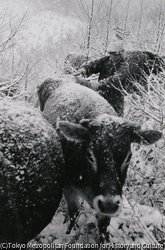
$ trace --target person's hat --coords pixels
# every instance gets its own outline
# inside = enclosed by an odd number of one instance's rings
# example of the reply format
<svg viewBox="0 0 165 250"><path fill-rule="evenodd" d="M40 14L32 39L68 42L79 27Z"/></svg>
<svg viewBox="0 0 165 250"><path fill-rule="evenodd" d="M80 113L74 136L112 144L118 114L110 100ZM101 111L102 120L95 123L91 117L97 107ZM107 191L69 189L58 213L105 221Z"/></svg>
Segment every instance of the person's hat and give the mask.
<svg viewBox="0 0 165 250"><path fill-rule="evenodd" d="M121 41L116 41L118 42L113 42L108 46L107 51L108 53L117 52L118 53L124 51L123 45Z"/></svg>

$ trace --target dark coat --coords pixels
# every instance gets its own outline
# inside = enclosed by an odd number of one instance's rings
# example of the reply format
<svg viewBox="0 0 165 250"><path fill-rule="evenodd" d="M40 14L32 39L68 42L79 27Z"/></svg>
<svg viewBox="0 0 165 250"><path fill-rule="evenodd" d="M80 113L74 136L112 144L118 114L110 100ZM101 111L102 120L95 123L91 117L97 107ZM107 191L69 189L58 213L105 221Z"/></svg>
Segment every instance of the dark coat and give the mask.
<svg viewBox="0 0 165 250"><path fill-rule="evenodd" d="M119 59L115 64L113 61L112 61L110 56L105 56L105 57L98 59L94 61L92 61L87 64L83 64L82 67L84 67L86 70L86 74L89 78L90 75L100 73L98 79L99 81L107 78L110 76L114 75L117 70L119 74L120 72L121 74L121 79L125 78L125 74L123 74L124 72L124 68L128 69L128 65L124 58L121 55Z"/></svg>

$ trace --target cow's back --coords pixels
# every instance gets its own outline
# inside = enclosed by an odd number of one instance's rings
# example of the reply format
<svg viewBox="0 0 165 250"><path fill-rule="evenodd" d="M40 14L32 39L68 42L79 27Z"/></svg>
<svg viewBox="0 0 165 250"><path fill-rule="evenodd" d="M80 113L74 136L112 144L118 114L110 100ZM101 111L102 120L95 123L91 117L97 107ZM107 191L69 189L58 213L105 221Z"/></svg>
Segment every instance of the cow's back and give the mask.
<svg viewBox="0 0 165 250"><path fill-rule="evenodd" d="M90 119L94 118L98 115L105 113L113 115L117 115L114 110L106 100L94 91L86 87L80 85L73 82L69 82L64 81L51 95L48 99L45 105L44 112L48 120L52 125L58 119L63 120L67 120L72 122L79 123L80 120L84 118L86 119Z"/></svg>
<svg viewBox="0 0 165 250"><path fill-rule="evenodd" d="M15 102L5 98L5 99L0 102L0 243L12 242L25 243L33 238L45 228L50 222L58 206L61 199L65 176L64 160L60 141L56 132L37 110L34 110L22 102Z"/></svg>

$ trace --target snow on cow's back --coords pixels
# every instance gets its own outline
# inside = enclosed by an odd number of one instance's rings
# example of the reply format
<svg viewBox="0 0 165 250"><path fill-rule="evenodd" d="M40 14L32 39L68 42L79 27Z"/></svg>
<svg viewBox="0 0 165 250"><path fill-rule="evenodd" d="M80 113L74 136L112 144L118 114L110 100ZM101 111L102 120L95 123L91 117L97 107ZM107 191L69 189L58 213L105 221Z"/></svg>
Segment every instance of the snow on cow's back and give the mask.
<svg viewBox="0 0 165 250"><path fill-rule="evenodd" d="M73 122L79 123L80 120L84 118L88 119L92 119L98 115L105 113L113 115L116 115L116 113L110 104L102 97L94 91L84 86L82 86L72 81L63 81L60 85L51 95L46 102L44 109L44 113L45 113L50 123L54 124L58 117L62 120L67 120Z"/></svg>

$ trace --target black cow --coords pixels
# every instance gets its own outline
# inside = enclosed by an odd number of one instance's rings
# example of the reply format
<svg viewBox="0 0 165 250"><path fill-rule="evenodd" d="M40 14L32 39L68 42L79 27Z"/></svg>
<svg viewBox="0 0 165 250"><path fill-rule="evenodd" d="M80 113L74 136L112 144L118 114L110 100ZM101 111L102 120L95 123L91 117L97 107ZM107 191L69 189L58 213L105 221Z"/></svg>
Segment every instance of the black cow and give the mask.
<svg viewBox="0 0 165 250"><path fill-rule="evenodd" d="M130 146L132 142L150 144L156 142L161 136L161 132L150 130L142 130L140 125L135 124L118 117L113 109L105 99L96 92L90 89L75 83L64 81L54 90L46 94L49 98L44 102L40 97L40 101L44 107L43 111L48 121L55 126L57 121L57 128L61 137L66 167L66 182L64 190L65 197L67 201L71 222L68 233L72 227L80 208L78 200L79 195L85 199L89 204L93 208L98 212L98 225L101 241L103 240L102 235L105 235L107 226L110 220L110 216L117 216L120 212L122 204L122 187L124 183L128 166L131 156Z"/></svg>
<svg viewBox="0 0 165 250"><path fill-rule="evenodd" d="M43 230L50 222L59 204L62 195L65 178L65 168L62 149L56 132L48 122L43 117L40 113L26 106L22 103L17 103L9 101L5 99L6 100L0 102L0 243L23 243L25 244Z"/></svg>

